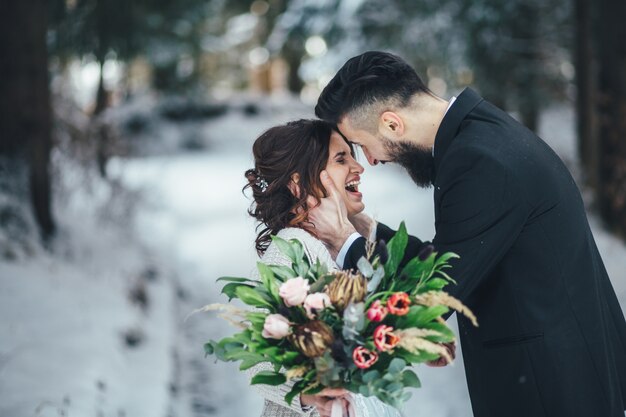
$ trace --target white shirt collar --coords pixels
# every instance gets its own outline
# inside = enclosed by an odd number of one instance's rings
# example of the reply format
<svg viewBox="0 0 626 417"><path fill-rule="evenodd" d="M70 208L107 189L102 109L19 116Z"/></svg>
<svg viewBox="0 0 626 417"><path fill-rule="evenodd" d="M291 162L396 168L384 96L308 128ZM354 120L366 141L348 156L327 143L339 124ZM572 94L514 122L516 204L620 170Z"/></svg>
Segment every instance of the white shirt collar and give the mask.
<svg viewBox="0 0 626 417"><path fill-rule="evenodd" d="M445 113L444 112L444 116L445 116L451 107L454 102L455 102L456 98L456 96L452 96L450 100ZM433 158L434 156L434 144L433 147L432 152Z"/></svg>

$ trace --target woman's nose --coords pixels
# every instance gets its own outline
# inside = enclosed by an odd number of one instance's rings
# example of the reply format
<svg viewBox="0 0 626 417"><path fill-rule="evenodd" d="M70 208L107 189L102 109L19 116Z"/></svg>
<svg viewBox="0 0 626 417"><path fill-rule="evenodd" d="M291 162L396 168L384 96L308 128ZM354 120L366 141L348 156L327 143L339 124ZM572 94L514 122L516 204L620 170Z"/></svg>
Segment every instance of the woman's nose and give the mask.
<svg viewBox="0 0 626 417"><path fill-rule="evenodd" d="M360 174L364 172L364 168L358 161L354 160L353 168L352 168L355 173L356 171L359 175Z"/></svg>

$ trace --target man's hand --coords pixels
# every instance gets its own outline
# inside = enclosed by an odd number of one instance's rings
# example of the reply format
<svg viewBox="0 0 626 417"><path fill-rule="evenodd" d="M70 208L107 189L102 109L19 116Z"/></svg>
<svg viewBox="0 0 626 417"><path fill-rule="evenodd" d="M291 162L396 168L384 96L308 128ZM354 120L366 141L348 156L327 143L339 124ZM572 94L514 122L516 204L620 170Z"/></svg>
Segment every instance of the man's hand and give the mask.
<svg viewBox="0 0 626 417"><path fill-rule="evenodd" d="M334 260L336 258L342 246L349 236L357 230L355 228L348 219L345 204L338 192L332 180L324 170L320 174L321 181L329 196L321 199L319 205L315 207L315 199L310 196L308 201L309 206L314 208L309 211L308 220L314 224L317 237L325 243Z"/></svg>
<svg viewBox="0 0 626 417"><path fill-rule="evenodd" d="M317 410L321 417L330 417L332 410L333 401L338 398L342 398L349 394L348 390L337 388L326 388L316 395L300 394L300 401L302 405L307 405L316 407ZM348 406L344 402L343 407Z"/></svg>
<svg viewBox="0 0 626 417"><path fill-rule="evenodd" d="M369 240L377 240L375 239L370 239L372 231L372 228L376 227L373 219L366 214L361 212L349 217L349 220L355 228L358 233L362 236Z"/></svg>
<svg viewBox="0 0 626 417"><path fill-rule="evenodd" d="M446 348L450 357L454 360L456 356L456 345L454 341L449 343L441 343L442 346ZM433 361L426 362L426 365L433 367L443 367L448 365L446 358L442 356L438 359Z"/></svg>

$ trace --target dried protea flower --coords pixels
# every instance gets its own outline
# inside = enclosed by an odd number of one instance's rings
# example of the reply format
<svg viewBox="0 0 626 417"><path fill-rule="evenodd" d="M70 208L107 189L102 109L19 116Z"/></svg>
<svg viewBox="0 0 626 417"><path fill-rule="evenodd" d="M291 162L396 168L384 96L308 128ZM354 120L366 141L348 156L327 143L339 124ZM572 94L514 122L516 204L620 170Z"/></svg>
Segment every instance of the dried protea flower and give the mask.
<svg viewBox="0 0 626 417"><path fill-rule="evenodd" d="M288 337L289 340L301 353L310 358L319 357L330 347L334 340L332 329L322 321L316 320L294 327L292 332Z"/></svg>
<svg viewBox="0 0 626 417"><path fill-rule="evenodd" d="M351 303L358 303L364 300L367 292L367 281L360 273L354 274L344 271L340 271L335 274L335 278L328 286L327 291L332 303L336 309L342 311Z"/></svg>

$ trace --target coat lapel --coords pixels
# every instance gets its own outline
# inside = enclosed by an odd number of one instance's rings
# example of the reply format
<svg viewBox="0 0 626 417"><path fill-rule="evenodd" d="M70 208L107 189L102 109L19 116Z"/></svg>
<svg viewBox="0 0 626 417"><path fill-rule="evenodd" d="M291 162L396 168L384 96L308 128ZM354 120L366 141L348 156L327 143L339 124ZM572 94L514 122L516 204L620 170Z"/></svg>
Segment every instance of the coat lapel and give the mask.
<svg viewBox="0 0 626 417"><path fill-rule="evenodd" d="M438 170L440 164L447 150L458 133L461 123L465 118L469 112L473 110L483 99L483 98L470 88L465 88L457 98L443 118L436 135L434 149L434 168L433 183L434 183Z"/></svg>

